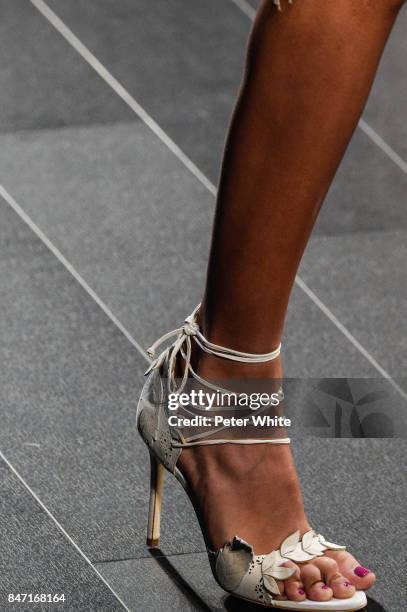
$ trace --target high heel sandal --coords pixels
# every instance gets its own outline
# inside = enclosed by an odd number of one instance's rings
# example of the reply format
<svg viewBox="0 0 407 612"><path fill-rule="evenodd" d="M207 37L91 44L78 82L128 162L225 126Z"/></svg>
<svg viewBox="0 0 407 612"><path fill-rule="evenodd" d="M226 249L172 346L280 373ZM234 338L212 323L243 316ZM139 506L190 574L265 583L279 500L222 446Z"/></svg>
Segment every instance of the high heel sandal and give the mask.
<svg viewBox="0 0 407 612"><path fill-rule="evenodd" d="M137 427L150 452L151 466L150 496L147 535L147 544L150 548L159 546L163 485L165 470L170 471L187 491L187 482L176 465L183 448L187 446L234 443L240 444L271 443L285 444L290 442L289 438L277 439L206 439L202 436L189 443L177 429L169 425L167 399L169 393L180 393L184 388L190 376L207 387L216 388L200 377L192 368L190 361L193 340L204 352L227 359L247 363L265 362L276 358L280 352L280 345L274 352L259 355L240 352L213 344L204 337L196 320L199 305L181 327L162 336L147 352L153 357L157 346L176 335L175 341L158 356L145 373L148 377L142 391L137 410ZM332 599L326 602L306 600L299 602L274 599L280 593L277 580L283 581L292 576L295 570L282 565L289 560L299 564L323 555L325 550L345 550L345 547L328 542L324 537L311 530L300 537L299 531L286 536L279 549L264 555L256 555L251 545L237 536L216 551L207 550L214 577L223 589L239 598L275 609L323 612L349 612L359 610L368 605L364 591L358 591L349 599ZM180 384L176 387L175 368L178 354L182 356L185 366Z"/></svg>

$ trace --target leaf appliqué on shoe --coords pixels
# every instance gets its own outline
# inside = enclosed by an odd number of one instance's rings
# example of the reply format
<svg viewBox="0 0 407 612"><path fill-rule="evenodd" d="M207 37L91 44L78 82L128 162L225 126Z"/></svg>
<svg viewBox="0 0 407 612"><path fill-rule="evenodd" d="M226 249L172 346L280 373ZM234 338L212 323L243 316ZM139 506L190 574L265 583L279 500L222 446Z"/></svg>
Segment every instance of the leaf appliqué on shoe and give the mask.
<svg viewBox="0 0 407 612"><path fill-rule="evenodd" d="M333 550L339 551L346 550L346 546L340 545L326 541L324 537L320 534L318 536L319 541L321 545L328 549Z"/></svg>
<svg viewBox="0 0 407 612"><path fill-rule="evenodd" d="M280 591L276 580L285 580L293 575L295 572L295 568L288 568L283 566L284 561L278 551L273 551L273 552L265 556L262 562L262 577L265 588L271 593L275 595L279 595Z"/></svg>
<svg viewBox="0 0 407 612"><path fill-rule="evenodd" d="M303 535L302 542L302 550L313 557L318 556L322 556L326 547L321 544L317 535L313 529Z"/></svg>
<svg viewBox="0 0 407 612"><path fill-rule="evenodd" d="M304 550L300 542L300 533L298 530L292 534L285 539L282 544L280 548L280 552L281 556L287 559L297 562L305 562L310 560L314 557Z"/></svg>
<svg viewBox="0 0 407 612"><path fill-rule="evenodd" d="M280 547L280 550L281 556L287 556L287 554L294 551L298 545L299 541L300 533L298 529L297 531L287 537L283 542Z"/></svg>
<svg viewBox="0 0 407 612"><path fill-rule="evenodd" d="M314 530L310 530L304 534L301 540L299 531L294 532L284 540L280 548L281 557L300 563L306 562L318 557L323 556L324 551L328 549L333 550L346 550L346 547L329 542L321 535L317 535Z"/></svg>

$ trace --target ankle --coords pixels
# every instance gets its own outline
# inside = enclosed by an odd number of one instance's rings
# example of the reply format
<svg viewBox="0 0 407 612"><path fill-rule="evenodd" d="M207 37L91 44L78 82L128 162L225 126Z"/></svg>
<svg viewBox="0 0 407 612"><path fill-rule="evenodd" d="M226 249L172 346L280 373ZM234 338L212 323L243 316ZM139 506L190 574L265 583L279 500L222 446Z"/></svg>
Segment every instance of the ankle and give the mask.
<svg viewBox="0 0 407 612"><path fill-rule="evenodd" d="M203 378L222 379L271 379L281 379L283 374L281 356L279 356L269 361L248 363L231 360L223 359L207 353L194 344L192 352L192 362L198 374ZM213 343L245 352L256 354L266 353L278 347L280 340L275 340L272 346L264 346L264 337L261 338L263 344L259 345L252 337L250 341L244 342L244 346L235 346L235 342L236 338L229 340L223 338L224 334L216 333L216 330L212 329L210 334L205 317L204 310L201 306L197 313L197 322L204 336Z"/></svg>
<svg viewBox="0 0 407 612"><path fill-rule="evenodd" d="M267 380L272 379L282 379L283 373L281 355L272 360L266 362L256 363L244 363L223 359L206 353L198 347L194 347L193 354L193 361L196 372L203 378L210 380L220 380L263 379Z"/></svg>

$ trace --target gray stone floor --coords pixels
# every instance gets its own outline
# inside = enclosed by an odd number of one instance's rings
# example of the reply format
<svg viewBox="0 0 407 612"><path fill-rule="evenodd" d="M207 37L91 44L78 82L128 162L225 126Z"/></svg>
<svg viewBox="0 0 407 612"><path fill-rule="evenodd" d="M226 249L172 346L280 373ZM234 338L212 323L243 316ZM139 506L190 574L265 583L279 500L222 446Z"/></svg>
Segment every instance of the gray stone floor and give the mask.
<svg viewBox="0 0 407 612"><path fill-rule="evenodd" d="M0 197L0 284L1 288L0 449L0 610L19 610L19 605L7 603L8 592L64 592L67 600L60 610L254 610L223 594L211 576L196 518L181 488L167 479L161 553L152 558L143 544L147 506L147 454L134 429L135 404L146 362L144 357L5 199ZM140 345L145 346L160 333L176 326L200 296L215 201L207 190L27 0L0 0L1 30L0 184L85 280ZM50 6L209 178L216 182L224 135L240 77L249 20L231 0L155 0L50 0ZM337 319L381 366L407 390L405 317L407 209L405 173L363 131L357 130L332 188L301 266L301 278ZM300 440L294 450L311 521L339 541L355 542L354 551L382 577L372 591L369 611L404 612L403 577L405 541L405 444L403 440ZM286 370L289 376L379 377L377 370L299 285L295 287L290 306L285 341ZM403 31L407 16L404 10L388 43L364 118L399 155L406 155L406 52ZM20 609L57 609L37 605Z"/></svg>

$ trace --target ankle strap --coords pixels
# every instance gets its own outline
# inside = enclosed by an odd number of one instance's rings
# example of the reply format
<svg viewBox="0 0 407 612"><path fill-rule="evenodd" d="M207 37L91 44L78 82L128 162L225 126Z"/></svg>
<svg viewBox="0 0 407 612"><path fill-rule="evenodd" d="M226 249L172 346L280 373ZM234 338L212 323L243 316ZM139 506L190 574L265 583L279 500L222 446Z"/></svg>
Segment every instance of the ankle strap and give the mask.
<svg viewBox="0 0 407 612"><path fill-rule="evenodd" d="M281 344L274 350L268 353L260 354L254 354L242 352L217 345L207 340L200 330L196 319L200 304L192 312L185 320L183 325L161 336L147 351L149 357L154 357L157 349L161 344L173 337L177 336L175 341L163 351L159 355L152 363L145 374L159 368L168 360L168 391L175 393L181 393L187 382L189 373L203 385L216 388L207 381L201 378L193 369L190 362L191 358L192 340L206 353L233 361L245 363L260 363L273 360L280 355ZM175 376L176 358L179 353L183 356L185 365L181 381L177 388Z"/></svg>

